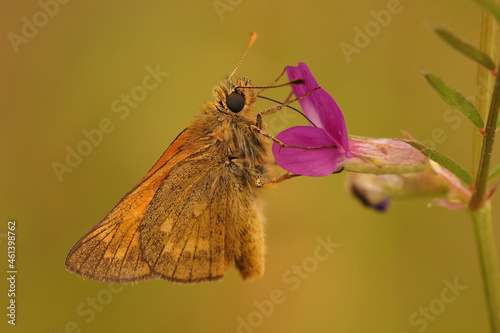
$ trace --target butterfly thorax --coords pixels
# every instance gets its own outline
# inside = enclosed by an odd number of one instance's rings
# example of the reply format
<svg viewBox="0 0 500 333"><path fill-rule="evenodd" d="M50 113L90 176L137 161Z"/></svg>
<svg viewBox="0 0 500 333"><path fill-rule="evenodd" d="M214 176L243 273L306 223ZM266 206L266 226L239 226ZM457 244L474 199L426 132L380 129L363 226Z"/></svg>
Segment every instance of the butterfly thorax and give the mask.
<svg viewBox="0 0 500 333"><path fill-rule="evenodd" d="M193 133L193 137L207 137L212 138L211 144L207 149L206 154L212 158L217 158L231 170L243 179L255 184L257 179L266 177L267 173L269 150L269 143L255 128L257 121L257 116L253 112L258 93L249 79L243 78L233 82L227 79L215 86L213 91L216 102L205 103L189 128ZM240 112L232 112L226 103L227 97L232 93L237 93L243 96L245 103Z"/></svg>

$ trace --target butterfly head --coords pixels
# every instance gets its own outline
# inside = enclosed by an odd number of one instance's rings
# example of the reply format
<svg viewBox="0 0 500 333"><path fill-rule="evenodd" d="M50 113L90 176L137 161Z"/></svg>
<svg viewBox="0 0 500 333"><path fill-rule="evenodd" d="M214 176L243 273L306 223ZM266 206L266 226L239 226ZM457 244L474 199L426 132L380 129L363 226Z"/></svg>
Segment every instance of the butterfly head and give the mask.
<svg viewBox="0 0 500 333"><path fill-rule="evenodd" d="M225 80L215 87L213 92L218 111L229 115L244 116L251 114L252 111L257 98L257 90L249 79L245 78L241 78L234 82L228 79Z"/></svg>

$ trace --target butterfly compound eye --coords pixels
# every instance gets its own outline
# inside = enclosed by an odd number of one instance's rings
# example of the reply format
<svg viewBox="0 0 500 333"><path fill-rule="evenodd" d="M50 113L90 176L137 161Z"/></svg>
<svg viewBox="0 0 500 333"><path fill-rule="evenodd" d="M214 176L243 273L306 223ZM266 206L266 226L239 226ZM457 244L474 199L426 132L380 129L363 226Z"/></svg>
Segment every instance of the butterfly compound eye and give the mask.
<svg viewBox="0 0 500 333"><path fill-rule="evenodd" d="M236 113L240 112L243 108L245 104L245 99L241 94L233 92L234 93L229 94L226 99L226 103L227 107L233 112Z"/></svg>

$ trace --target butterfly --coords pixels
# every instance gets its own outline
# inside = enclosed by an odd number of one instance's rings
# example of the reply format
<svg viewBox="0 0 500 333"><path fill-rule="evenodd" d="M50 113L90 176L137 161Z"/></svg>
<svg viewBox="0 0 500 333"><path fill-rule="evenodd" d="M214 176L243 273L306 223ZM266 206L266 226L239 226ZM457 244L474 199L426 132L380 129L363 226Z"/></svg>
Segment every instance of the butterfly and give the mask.
<svg viewBox="0 0 500 333"><path fill-rule="evenodd" d="M118 203L99 223L92 228L73 246L66 259L66 268L84 278L112 282L130 282L155 278L184 283L216 280L222 278L228 267L234 264L244 280L260 276L264 270L264 251L263 218L260 211L258 198L261 187L296 176L292 174L273 177L269 139L275 139L265 131L262 115L281 109L293 100L274 107L257 114L252 113L259 91L247 77L232 81L232 77L256 36L252 35L251 42L233 73L212 89L216 101L204 104L190 125L179 134L145 176ZM270 86L275 85L284 72Z"/></svg>

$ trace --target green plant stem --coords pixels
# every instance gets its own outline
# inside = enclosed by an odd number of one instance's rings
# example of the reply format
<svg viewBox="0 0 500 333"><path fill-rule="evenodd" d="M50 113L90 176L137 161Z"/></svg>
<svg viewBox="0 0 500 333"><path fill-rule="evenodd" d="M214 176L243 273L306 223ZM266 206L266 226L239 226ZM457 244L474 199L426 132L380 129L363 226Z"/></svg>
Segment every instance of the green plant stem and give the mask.
<svg viewBox="0 0 500 333"><path fill-rule="evenodd" d="M491 204L487 203L477 210L471 212L471 216L473 220L475 236L479 254L483 286L486 297L488 311L491 331L493 333L500 333L500 275L495 248L491 214Z"/></svg>
<svg viewBox="0 0 500 333"><path fill-rule="evenodd" d="M500 276L494 240L491 210L491 205L488 199L488 178L495 136L495 132L500 108L500 77L495 78L494 85L491 73L484 68L480 68L477 73L476 88L476 101L478 105L478 111L483 119L487 116L487 120L482 141L480 136L474 133L474 162L480 161L474 168L476 175L474 188L469 207L474 226L474 230L478 251L484 290L489 317L491 333L500 333ZM492 16L487 11L483 10L482 19L480 45L481 50L494 59L497 26Z"/></svg>
<svg viewBox="0 0 500 333"><path fill-rule="evenodd" d="M473 222L481 269L481 273L488 312L491 332L500 333L500 274L495 246L491 210L491 205L488 199L488 178L500 105L500 76L495 79L488 70L480 66L477 73L476 86L476 101L479 113L484 120L487 116L486 126L482 137L475 132L473 147L475 183L473 193L469 205L469 209ZM495 60L495 50L497 30L497 23L489 11L483 10L482 14L480 44L480 49Z"/></svg>
<svg viewBox="0 0 500 333"><path fill-rule="evenodd" d="M469 206L470 211L474 211L480 208L485 204L487 197L488 183L488 179L495 136L496 126L498 118L500 105L500 76L497 76L494 88L487 121L484 133L480 158L477 175L475 183L474 190Z"/></svg>
<svg viewBox="0 0 500 333"><path fill-rule="evenodd" d="M483 120L487 118L490 102L492 97L494 78L492 74L488 69L481 65L478 65L475 94L475 100L477 104L477 108L480 115ZM482 9L480 39L479 48L492 59L495 59L496 47L496 42L498 26L496 19L493 16L488 10ZM476 130L474 130L473 137L473 174L477 174L478 162L480 159L482 140L482 138Z"/></svg>

